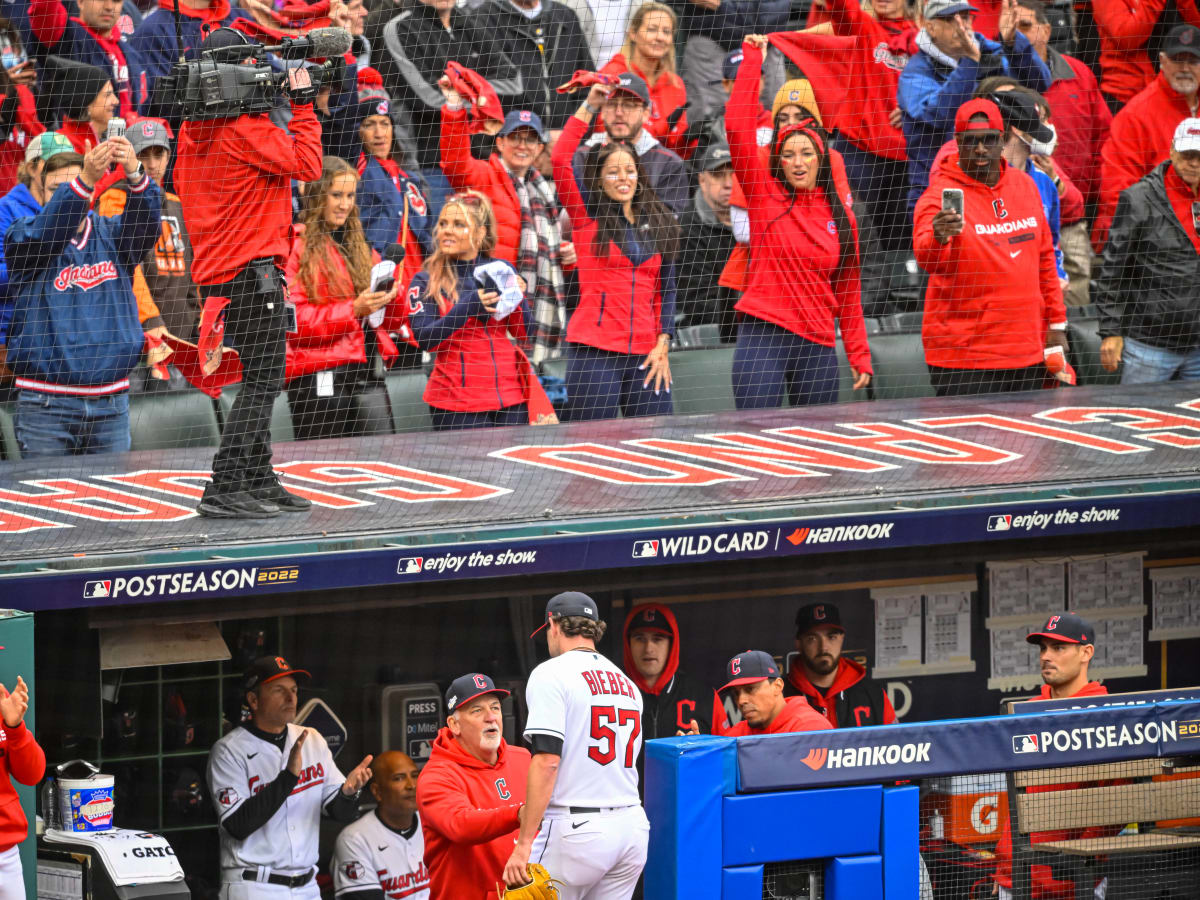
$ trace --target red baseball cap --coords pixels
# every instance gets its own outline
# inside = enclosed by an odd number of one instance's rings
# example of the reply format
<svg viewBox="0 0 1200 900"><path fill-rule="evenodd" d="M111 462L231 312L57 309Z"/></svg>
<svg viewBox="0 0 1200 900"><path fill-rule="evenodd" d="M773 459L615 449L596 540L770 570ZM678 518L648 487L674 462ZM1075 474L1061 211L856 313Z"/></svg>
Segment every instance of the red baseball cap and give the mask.
<svg viewBox="0 0 1200 900"><path fill-rule="evenodd" d="M975 98L961 105L958 110L955 117L955 134L973 130L993 130L1003 132L1004 128L1002 116L998 107L993 101L985 98ZM972 117L982 115L986 117L986 122L971 122Z"/></svg>

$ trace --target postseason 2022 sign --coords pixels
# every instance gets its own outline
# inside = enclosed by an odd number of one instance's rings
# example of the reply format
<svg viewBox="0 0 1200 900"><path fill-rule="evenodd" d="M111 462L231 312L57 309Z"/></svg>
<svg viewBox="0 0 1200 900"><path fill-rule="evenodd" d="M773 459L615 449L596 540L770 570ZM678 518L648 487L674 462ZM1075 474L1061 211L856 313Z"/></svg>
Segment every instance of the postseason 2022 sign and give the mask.
<svg viewBox="0 0 1200 900"><path fill-rule="evenodd" d="M1018 715L765 736L738 740L739 791L748 793L839 784L871 783L949 775L1047 768L1147 758L1194 755L1200 753L1200 701L1188 700L1026 715Z"/></svg>
<svg viewBox="0 0 1200 900"><path fill-rule="evenodd" d="M34 609L495 577L1014 539L1034 539L1199 525L1200 400L1187 383L1136 388L1086 388L985 398L954 398L584 423L548 428L511 428L277 445L274 464L286 486L314 502L312 512L260 522L203 520L193 510L209 474L208 451L182 450L0 464L0 588L11 605Z"/></svg>

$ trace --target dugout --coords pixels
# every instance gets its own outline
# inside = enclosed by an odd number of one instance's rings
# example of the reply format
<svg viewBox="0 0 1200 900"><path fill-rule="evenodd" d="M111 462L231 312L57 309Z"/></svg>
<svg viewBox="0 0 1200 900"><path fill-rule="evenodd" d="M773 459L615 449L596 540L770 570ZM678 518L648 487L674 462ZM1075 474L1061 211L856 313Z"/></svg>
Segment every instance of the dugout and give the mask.
<svg viewBox="0 0 1200 900"><path fill-rule="evenodd" d="M851 409L726 413L656 422L604 422L587 429L504 429L467 436L403 436L276 448L288 482L311 490L320 504L311 516L234 529L183 515L205 459L188 450L6 468L0 474L0 528L7 528L0 586L7 605L35 612L37 731L52 761L84 755L119 769L117 824L163 831L192 872L212 871L216 847L215 823L202 786L204 754L233 710L239 658L261 646L314 671L314 691L344 723L349 736L340 761L350 766L380 741L370 700L386 685L447 681L474 668L517 683L541 657L529 638L546 596L568 585L593 592L612 626L604 649L618 660L620 624L631 605L653 599L670 604L681 620L681 668L715 680L729 655L752 646L784 656L791 648L795 607L821 598L841 605L848 644L889 689L904 722L995 714L1003 698L1028 694L1038 679L1014 636L1052 604L1090 611L1121 650L1094 671L1113 690L1142 690L1195 683L1193 658L1200 649L1200 550L1196 541L1200 402L1183 384L1144 389L1075 390L1069 406L1052 406L1039 396L938 402L888 401ZM102 669L101 648L122 635L140 652L190 647L195 657Z"/></svg>

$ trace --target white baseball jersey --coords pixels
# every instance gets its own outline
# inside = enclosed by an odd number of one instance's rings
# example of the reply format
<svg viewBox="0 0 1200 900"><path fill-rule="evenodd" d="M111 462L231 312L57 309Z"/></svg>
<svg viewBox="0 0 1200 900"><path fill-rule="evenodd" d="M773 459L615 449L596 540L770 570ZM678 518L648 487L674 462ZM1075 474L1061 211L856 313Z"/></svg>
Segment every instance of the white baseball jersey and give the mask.
<svg viewBox="0 0 1200 900"><path fill-rule="evenodd" d="M265 824L241 842L220 828L222 869L243 869L263 866L281 873L301 873L317 864L320 817L324 805L345 782L323 737L309 728L310 734L301 748L302 769L299 780L284 803ZM283 749L238 726L212 746L208 766L208 784L218 817L222 821L235 811L250 797L276 778L285 767L293 745L304 729L289 723Z"/></svg>
<svg viewBox="0 0 1200 900"><path fill-rule="evenodd" d="M356 891L371 889L381 890L387 900L429 900L429 871L424 862L424 842L419 820L414 817L415 833L408 839L383 823L373 811L346 827L339 836L330 863L336 897L353 900Z"/></svg>
<svg viewBox="0 0 1200 900"><path fill-rule="evenodd" d="M527 741L539 734L561 739L564 744L557 778L550 802L551 807L616 807L639 804L637 760L641 745L641 717L643 702L640 691L624 673L599 652L592 650L571 650L538 665L530 675L525 691L529 711L524 733Z"/></svg>

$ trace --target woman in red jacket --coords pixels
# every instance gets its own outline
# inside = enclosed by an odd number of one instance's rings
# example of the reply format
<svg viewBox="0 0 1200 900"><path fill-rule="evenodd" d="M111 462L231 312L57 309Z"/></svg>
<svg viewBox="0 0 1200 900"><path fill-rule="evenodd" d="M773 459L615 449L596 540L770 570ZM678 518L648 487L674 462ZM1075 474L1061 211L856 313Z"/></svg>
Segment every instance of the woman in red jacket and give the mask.
<svg viewBox="0 0 1200 900"><path fill-rule="evenodd" d="M674 326L676 287L675 257L680 239L678 224L667 206L656 197L631 145L615 140L593 148L585 161L583 186L577 182L571 159L612 87L595 84L584 103L566 125L552 153L553 171L561 198L571 220L577 259L581 298L568 323L567 409L564 420L574 420L671 414L669 348Z"/></svg>
<svg viewBox="0 0 1200 900"><path fill-rule="evenodd" d="M369 291L371 265L376 256L366 242L356 209L357 173L350 164L339 158L326 156L321 179L307 187L303 234L295 241L285 267L291 298L296 307L298 331L287 336L286 381L296 439L305 440L361 434L355 398L362 390L366 376L367 344L364 320L397 296L396 286L386 291ZM385 356L395 356L396 348L381 327L373 329L373 338Z"/></svg>
<svg viewBox="0 0 1200 900"><path fill-rule="evenodd" d="M23 785L35 785L43 778L46 756L23 721L29 702L29 690L22 677L18 676L17 683L11 693L0 683L0 897L17 899L26 897L18 846L29 837L29 825L10 776Z"/></svg>
<svg viewBox="0 0 1200 900"><path fill-rule="evenodd" d="M407 289L408 322L418 346L436 356L423 400L430 406L435 431L505 425L529 424L528 402L533 374L528 360L508 336L524 337L524 301L508 314L497 319L499 293L481 287L473 274L478 267L495 262L491 256L497 241L496 219L489 199L477 190L452 195L442 208L434 230L434 250Z"/></svg>
<svg viewBox="0 0 1200 900"><path fill-rule="evenodd" d="M687 95L685 85L676 70L674 36L677 29L677 14L666 4L650 0L638 8L631 17L625 42L621 50L601 69L602 73L615 75L628 71L640 76L649 87L651 101L650 112L645 128L668 148L685 157L689 156L692 148L685 144Z"/></svg>
<svg viewBox="0 0 1200 900"><path fill-rule="evenodd" d="M751 255L749 285L735 309L742 314L733 364L733 388L738 408L781 407L786 395L792 406L834 402L837 398L836 326L840 326L857 391L869 385L872 369L861 306L857 228L833 182L826 133L812 119L778 128L767 166L763 165L756 142L759 82L767 38L752 34L743 44L744 58L727 108L726 129L736 175L749 205Z"/></svg>

